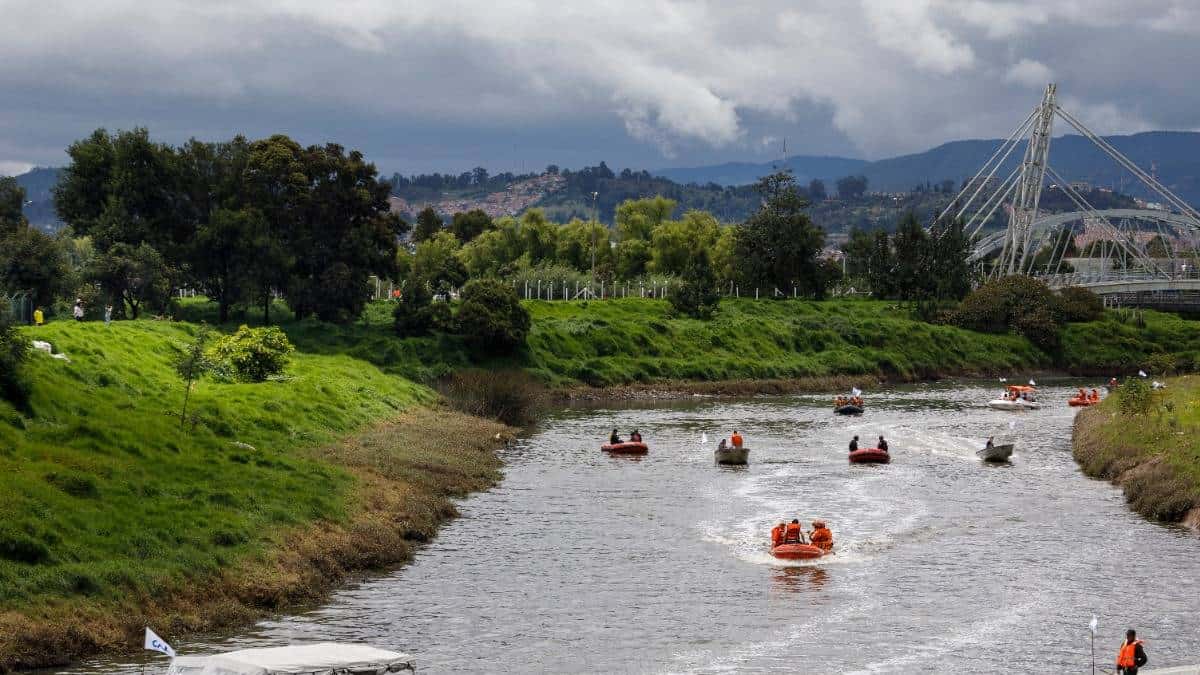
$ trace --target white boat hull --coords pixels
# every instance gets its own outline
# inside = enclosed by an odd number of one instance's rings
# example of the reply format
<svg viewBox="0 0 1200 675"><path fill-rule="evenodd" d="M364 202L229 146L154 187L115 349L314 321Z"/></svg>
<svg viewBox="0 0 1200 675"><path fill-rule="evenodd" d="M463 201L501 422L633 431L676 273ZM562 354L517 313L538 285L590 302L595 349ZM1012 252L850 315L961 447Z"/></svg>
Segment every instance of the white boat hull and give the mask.
<svg viewBox="0 0 1200 675"><path fill-rule="evenodd" d="M994 409L1009 411L1032 410L1040 409L1041 405L1036 402L1022 400L996 399L988 402L987 406Z"/></svg>

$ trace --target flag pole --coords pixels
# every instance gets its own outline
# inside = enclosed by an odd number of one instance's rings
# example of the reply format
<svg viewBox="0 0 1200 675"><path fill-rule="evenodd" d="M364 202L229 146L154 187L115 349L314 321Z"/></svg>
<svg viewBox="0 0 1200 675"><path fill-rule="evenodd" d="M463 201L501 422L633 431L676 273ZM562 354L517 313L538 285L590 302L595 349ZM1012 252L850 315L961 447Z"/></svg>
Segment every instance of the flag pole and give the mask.
<svg viewBox="0 0 1200 675"><path fill-rule="evenodd" d="M1095 675L1095 666L1094 643L1094 632L1090 632L1091 638L1091 653L1092 671L1092 675Z"/></svg>

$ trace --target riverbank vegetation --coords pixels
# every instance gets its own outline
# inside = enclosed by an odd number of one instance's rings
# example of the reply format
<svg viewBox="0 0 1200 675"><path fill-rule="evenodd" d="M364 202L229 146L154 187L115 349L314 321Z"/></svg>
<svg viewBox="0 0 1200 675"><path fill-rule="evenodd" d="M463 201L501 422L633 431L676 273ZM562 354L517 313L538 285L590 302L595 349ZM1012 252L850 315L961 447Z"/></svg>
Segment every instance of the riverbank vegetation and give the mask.
<svg viewBox="0 0 1200 675"><path fill-rule="evenodd" d="M20 367L30 395L24 408L0 401L0 620L0 668L57 662L98 649L132 645L131 636L146 620L179 633L313 596L349 570L403 560L414 542L431 536L435 524L453 511L446 499L489 484L497 477L492 438L504 427L448 411L421 413L437 397L432 391L348 355L297 350L281 374L256 383L208 378L194 384L188 425L178 424L184 389L172 366L200 328L193 324L139 320L111 324L59 322L18 334L49 342L65 360L35 350Z"/></svg>
<svg viewBox="0 0 1200 675"><path fill-rule="evenodd" d="M1115 394L1098 406L1081 410L1076 419L1073 437L1073 454L1086 475L1110 481L1123 488L1127 501L1135 511L1147 517L1167 522L1186 521L1192 528L1200 528L1200 375L1166 379L1166 388L1155 390L1142 377L1125 380Z"/></svg>

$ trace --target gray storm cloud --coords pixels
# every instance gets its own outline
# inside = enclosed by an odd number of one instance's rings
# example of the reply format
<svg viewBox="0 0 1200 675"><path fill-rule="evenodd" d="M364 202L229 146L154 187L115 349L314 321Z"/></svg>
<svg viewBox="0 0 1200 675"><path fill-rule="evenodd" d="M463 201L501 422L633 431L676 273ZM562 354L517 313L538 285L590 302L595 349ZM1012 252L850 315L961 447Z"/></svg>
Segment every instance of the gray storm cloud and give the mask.
<svg viewBox="0 0 1200 675"><path fill-rule="evenodd" d="M645 146L661 157L753 154L765 136L836 137L835 149L871 157L917 150L954 138L1004 135L1032 107L1048 77L1105 131L1199 127L1198 98L1185 83L1200 51L1192 42L1200 30L1200 14L1191 1L1122 2L1065 0L1056 3L971 0L865 0L726 2L617 1L602 3L355 0L327 1L160 2L5 2L0 42L0 168L61 161L63 146L96 126L147 125L170 140L242 129L294 129L329 137L376 138L360 130L379 124L386 138L407 128L425 129L452 145L456 130L464 131L463 156L488 133L498 138L519 129L573 127L572 142L586 148L588 125L619 124L630 147ZM391 150L420 165L419 150Z"/></svg>

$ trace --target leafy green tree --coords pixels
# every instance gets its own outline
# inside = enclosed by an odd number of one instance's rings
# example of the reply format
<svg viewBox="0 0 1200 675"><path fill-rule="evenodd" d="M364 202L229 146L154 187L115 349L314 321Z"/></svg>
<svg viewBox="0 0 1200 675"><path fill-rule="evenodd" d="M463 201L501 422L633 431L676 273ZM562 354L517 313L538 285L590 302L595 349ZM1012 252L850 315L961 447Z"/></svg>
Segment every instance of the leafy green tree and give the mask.
<svg viewBox="0 0 1200 675"><path fill-rule="evenodd" d="M636 239L650 241L653 232L656 228L670 218L676 206L676 201L660 196L656 197L624 201L617 207L615 215L615 222L620 241L626 241Z"/></svg>
<svg viewBox="0 0 1200 675"><path fill-rule="evenodd" d="M874 235L870 232L855 226L850 229L847 241L843 244L841 248L846 258L846 271L848 276L855 278L867 278L870 265L870 258L874 243Z"/></svg>
<svg viewBox="0 0 1200 675"><path fill-rule="evenodd" d="M469 211L457 213L453 216L450 228L451 232L464 244L470 242L482 234L493 229L494 225L492 218L486 213L478 208Z"/></svg>
<svg viewBox="0 0 1200 675"><path fill-rule="evenodd" d="M699 249L691 259L684 271L680 288L667 297L676 311L698 319L710 319L717 309L720 296L716 287L717 281L706 249Z"/></svg>
<svg viewBox="0 0 1200 675"><path fill-rule="evenodd" d="M414 275L405 283L401 298L393 311L393 324L396 334L401 338L425 336L436 330L445 330L451 322L449 302L433 302L429 286Z"/></svg>
<svg viewBox="0 0 1200 675"><path fill-rule="evenodd" d="M952 319L955 324L968 329L986 332L1000 332L1014 330L1024 335L1040 348L1046 351L1052 351L1058 348L1062 317L1061 302L1044 283L1027 276L1008 276L984 284L964 298L954 313Z"/></svg>
<svg viewBox="0 0 1200 675"><path fill-rule="evenodd" d="M124 308L128 308L130 318L137 319L144 308L161 309L166 307L170 299L174 271L166 262L160 253L146 243L135 246L119 241L106 254L95 257L85 275L89 280L99 284L108 296L120 300L122 306L116 310L119 315L124 314Z"/></svg>
<svg viewBox="0 0 1200 675"><path fill-rule="evenodd" d="M180 429L184 428L187 420L187 412L191 394L194 384L208 372L210 364L205 355L205 351L209 336L209 329L202 325L192 340L174 360L172 364L176 373L183 381L185 386L184 397L180 415Z"/></svg>
<svg viewBox="0 0 1200 675"><path fill-rule="evenodd" d="M458 255L465 265L471 277L481 277L499 275L509 272L517 261L524 254L523 242L518 222L509 216L498 220L494 229L484 232L462 247Z"/></svg>
<svg viewBox="0 0 1200 675"><path fill-rule="evenodd" d="M898 297L908 300L919 300L929 298L934 281L931 277L929 244L927 234L911 210L901 220L892 239L892 245L894 250L893 283Z"/></svg>
<svg viewBox="0 0 1200 675"><path fill-rule="evenodd" d="M1170 258L1173 254L1173 248L1170 242L1160 234L1156 234L1147 244L1145 249L1146 255L1152 258Z"/></svg>
<svg viewBox="0 0 1200 675"><path fill-rule="evenodd" d="M590 271L592 256L594 250L597 269L615 269L613 252L610 242L610 231L601 223L576 219L560 227L557 239L556 260L582 271Z"/></svg>
<svg viewBox="0 0 1200 675"><path fill-rule="evenodd" d="M616 268L617 277L621 279L634 279L646 273L648 265L652 257L651 245L648 241L638 238L634 238L620 241L615 248Z"/></svg>
<svg viewBox="0 0 1200 675"><path fill-rule="evenodd" d="M740 277L740 270L737 259L737 228L730 226L722 226L719 231L718 237L712 248L711 262L718 282L722 287L732 282L737 282Z"/></svg>
<svg viewBox="0 0 1200 675"><path fill-rule="evenodd" d="M681 220L664 222L654 229L651 242L652 257L649 268L653 272L665 274L682 274L698 251L709 251L718 239L720 227L718 221L710 214L699 211L688 211Z"/></svg>
<svg viewBox="0 0 1200 675"><path fill-rule="evenodd" d="M248 233L249 247L248 253L256 262L249 268L246 280L252 294L262 308L265 323L270 323L270 309L275 291L286 289L295 260L295 235L308 207L310 187L303 148L287 136L279 134L251 143L244 173L247 204L252 204L264 217L253 223L259 227Z"/></svg>
<svg viewBox="0 0 1200 675"><path fill-rule="evenodd" d="M287 240L293 259L285 291L288 302L298 318L314 315L325 321L345 322L358 318L369 297L368 279L372 275L389 278L394 274L398 240L405 224L391 211L389 202L390 186L378 178L376 167L355 150L347 153L339 144L307 147L303 155L308 187L302 217L295 225Z"/></svg>
<svg viewBox="0 0 1200 675"><path fill-rule="evenodd" d="M427 284L436 293L444 293L461 286L468 279L468 271L458 255L460 244L453 234L443 231L432 238L419 244L414 255L412 273L416 282Z"/></svg>
<svg viewBox="0 0 1200 675"><path fill-rule="evenodd" d="M458 331L472 348L480 353L507 354L515 352L524 345L530 326L530 316L521 304L513 288L507 284L497 280L477 279L469 282L461 291L461 300L455 319Z"/></svg>
<svg viewBox="0 0 1200 675"><path fill-rule="evenodd" d="M28 356L29 344L17 331L8 311L0 311L0 397L21 409L26 409L31 388L23 370L23 365Z"/></svg>
<svg viewBox="0 0 1200 675"><path fill-rule="evenodd" d="M866 177L861 175L853 175L840 178L836 183L838 194L841 199L854 199L861 198L866 192L868 185L868 181Z"/></svg>
<svg viewBox="0 0 1200 675"><path fill-rule="evenodd" d="M965 232L963 219L959 218L937 225L932 229L929 243L930 271L933 283L934 295L938 300L960 300L971 291L973 276L968 260L971 254L972 242Z"/></svg>
<svg viewBox="0 0 1200 675"><path fill-rule="evenodd" d="M34 306L50 307L55 298L70 292L73 282L63 240L49 236L27 225L23 224L7 234L0 234L0 288L32 291Z"/></svg>
<svg viewBox="0 0 1200 675"><path fill-rule="evenodd" d="M890 240L887 233L882 230L876 230L872 238L871 248L868 260L868 278L873 295L878 298L893 298L896 291L895 275L894 273L895 259L892 252Z"/></svg>
<svg viewBox="0 0 1200 675"><path fill-rule="evenodd" d="M559 230L558 226L547 220L542 209L530 209L520 216L520 230L523 248L528 257L530 265L536 265L546 261L554 262L557 250Z"/></svg>
<svg viewBox="0 0 1200 675"><path fill-rule="evenodd" d="M808 202L798 190L793 176L785 171L761 178L756 187L765 200L759 210L738 227L737 242L737 256L743 275L748 282L766 289L777 288L784 290L796 286L806 295L821 298L825 293L824 278L818 268L817 256L823 247L825 234L822 229L814 225L805 212Z"/></svg>
<svg viewBox="0 0 1200 675"><path fill-rule="evenodd" d="M20 226L25 225L26 221L22 211L25 199L25 191L18 183L15 178L0 176L0 237L8 231L16 230Z"/></svg>
<svg viewBox="0 0 1200 675"><path fill-rule="evenodd" d="M809 182L808 190L809 198L813 201L824 201L827 197L826 186L822 180L814 178Z"/></svg>
<svg viewBox="0 0 1200 675"><path fill-rule="evenodd" d="M418 213L415 226L412 233L412 242L417 243L427 241L433 238L444 229L444 223L442 219L431 206L428 206Z"/></svg>

